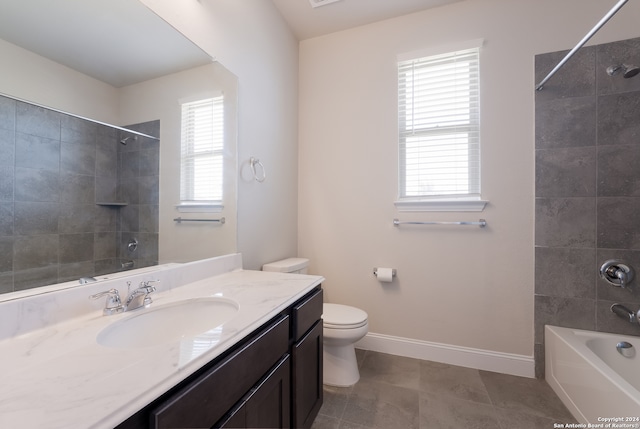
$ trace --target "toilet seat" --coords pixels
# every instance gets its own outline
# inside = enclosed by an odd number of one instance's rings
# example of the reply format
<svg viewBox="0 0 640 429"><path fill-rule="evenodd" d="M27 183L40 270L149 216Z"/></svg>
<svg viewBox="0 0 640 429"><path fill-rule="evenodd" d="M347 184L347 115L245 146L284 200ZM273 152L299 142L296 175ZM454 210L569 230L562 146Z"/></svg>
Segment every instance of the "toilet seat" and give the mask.
<svg viewBox="0 0 640 429"><path fill-rule="evenodd" d="M360 309L354 307L338 304L325 303L323 306L323 325L325 328L336 329L353 329L365 326L368 322L368 317L367 313Z"/></svg>

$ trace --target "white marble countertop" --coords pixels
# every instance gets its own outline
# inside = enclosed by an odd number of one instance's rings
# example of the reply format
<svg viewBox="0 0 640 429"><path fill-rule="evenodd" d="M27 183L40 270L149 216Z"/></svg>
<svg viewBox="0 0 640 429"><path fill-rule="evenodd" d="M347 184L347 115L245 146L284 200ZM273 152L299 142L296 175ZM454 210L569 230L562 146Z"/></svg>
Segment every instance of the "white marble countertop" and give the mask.
<svg viewBox="0 0 640 429"><path fill-rule="evenodd" d="M0 341L0 428L112 428L125 420L269 320L323 281L323 277L303 275L240 270L234 270L170 288L153 294L153 307L195 297L218 296L236 301L240 305L237 314L220 328L197 337L139 349L118 349L105 347L96 342L96 335L109 324L145 311L145 309L104 317L101 308L14 336ZM95 293L95 285L89 294Z"/></svg>

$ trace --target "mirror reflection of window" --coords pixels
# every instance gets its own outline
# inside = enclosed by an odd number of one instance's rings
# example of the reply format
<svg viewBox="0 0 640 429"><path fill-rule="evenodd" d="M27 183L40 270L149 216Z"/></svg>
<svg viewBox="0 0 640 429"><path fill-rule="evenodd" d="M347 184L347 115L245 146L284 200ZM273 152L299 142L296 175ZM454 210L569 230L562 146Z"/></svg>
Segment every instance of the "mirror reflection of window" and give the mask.
<svg viewBox="0 0 640 429"><path fill-rule="evenodd" d="M224 137L224 95L203 99L195 101L182 103L181 156L181 180L180 195L181 205L196 204L200 205L204 204L214 206L222 204L223 196L223 167Z"/></svg>

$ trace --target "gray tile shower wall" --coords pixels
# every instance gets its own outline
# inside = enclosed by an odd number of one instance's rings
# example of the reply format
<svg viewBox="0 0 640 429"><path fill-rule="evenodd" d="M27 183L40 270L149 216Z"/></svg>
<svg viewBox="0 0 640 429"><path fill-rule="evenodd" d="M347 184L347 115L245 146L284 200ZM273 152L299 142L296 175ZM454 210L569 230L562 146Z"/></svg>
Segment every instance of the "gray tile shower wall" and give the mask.
<svg viewBox="0 0 640 429"><path fill-rule="evenodd" d="M609 309L613 303L620 302L635 310L640 308L640 275L625 289L611 286L597 275L600 265L608 259L621 259L640 272L640 77L625 79L620 75L608 76L607 67L623 63L640 65L640 38L582 48L536 95L535 120L535 196L535 342L536 376L544 377L544 324L624 334L640 335L640 326L635 326L615 316ZM538 55L535 59L536 81L540 81L567 51Z"/></svg>
<svg viewBox="0 0 640 429"><path fill-rule="evenodd" d="M126 147L118 142L128 134L117 129L4 97L0 97L0 293L36 287L121 270L123 261L133 260L136 268L156 264L158 257L159 141L146 138L130 139ZM159 135L159 120L128 127L152 135ZM131 253L126 245L134 237L139 243L137 250Z"/></svg>

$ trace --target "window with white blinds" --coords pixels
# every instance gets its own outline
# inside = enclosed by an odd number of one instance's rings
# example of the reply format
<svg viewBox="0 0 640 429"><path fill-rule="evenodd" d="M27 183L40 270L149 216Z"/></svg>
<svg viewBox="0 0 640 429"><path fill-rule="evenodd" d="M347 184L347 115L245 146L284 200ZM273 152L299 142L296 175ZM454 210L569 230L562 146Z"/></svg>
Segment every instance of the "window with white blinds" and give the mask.
<svg viewBox="0 0 640 429"><path fill-rule="evenodd" d="M181 204L218 204L222 202L223 196L223 160L224 138L224 101L223 96L220 96L182 104L181 151L181 181L180 194Z"/></svg>
<svg viewBox="0 0 640 429"><path fill-rule="evenodd" d="M399 192L400 200L407 199L420 200L457 198L480 199L480 130L479 107L479 47L442 54L398 61L399 99Z"/></svg>

